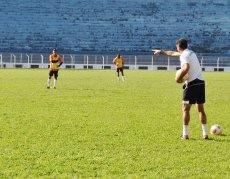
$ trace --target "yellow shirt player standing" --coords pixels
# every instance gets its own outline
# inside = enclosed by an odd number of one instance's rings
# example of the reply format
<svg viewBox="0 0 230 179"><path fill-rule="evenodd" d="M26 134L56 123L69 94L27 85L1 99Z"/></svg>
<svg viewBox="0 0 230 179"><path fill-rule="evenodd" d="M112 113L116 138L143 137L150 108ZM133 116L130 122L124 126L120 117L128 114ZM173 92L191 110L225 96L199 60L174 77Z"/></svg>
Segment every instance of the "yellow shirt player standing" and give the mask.
<svg viewBox="0 0 230 179"><path fill-rule="evenodd" d="M120 77L119 72L121 72L122 76L122 81L124 81L124 74L123 70L124 64L125 59L119 54L118 53L117 58L116 56L113 60L113 64L114 63L116 67L117 75L118 80L120 80L119 75Z"/></svg>
<svg viewBox="0 0 230 179"><path fill-rule="evenodd" d="M48 90L50 87L50 82L53 75L54 77L54 84L53 88L56 89L58 75L59 67L62 65L63 61L62 57L61 56L57 54L57 49L53 49L53 54L50 55L49 60L50 61L49 74L47 85Z"/></svg>

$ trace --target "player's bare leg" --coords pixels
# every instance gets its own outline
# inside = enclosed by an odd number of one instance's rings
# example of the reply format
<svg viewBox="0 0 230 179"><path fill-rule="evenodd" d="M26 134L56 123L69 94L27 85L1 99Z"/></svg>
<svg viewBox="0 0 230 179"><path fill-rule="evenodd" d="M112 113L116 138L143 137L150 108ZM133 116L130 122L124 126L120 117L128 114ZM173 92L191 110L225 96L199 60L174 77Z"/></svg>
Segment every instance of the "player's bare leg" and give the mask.
<svg viewBox="0 0 230 179"><path fill-rule="evenodd" d="M191 104L183 104L182 108L183 114L182 113L183 127L183 132L182 139L188 139L188 126L190 119L190 112Z"/></svg>
<svg viewBox="0 0 230 179"><path fill-rule="evenodd" d="M120 80L119 75L119 70L117 70L117 76L118 82Z"/></svg>
<svg viewBox="0 0 230 179"><path fill-rule="evenodd" d="M47 89L49 89L50 88L50 84L51 78L49 75L47 83Z"/></svg>
<svg viewBox="0 0 230 179"><path fill-rule="evenodd" d="M208 139L207 126L206 122L207 124L207 119L204 109L204 105L202 104L198 104L196 105L199 116L200 122L201 120L202 127L203 137L204 139Z"/></svg>
<svg viewBox="0 0 230 179"><path fill-rule="evenodd" d="M54 78L54 84L53 88L56 89L57 82L57 78Z"/></svg>
<svg viewBox="0 0 230 179"><path fill-rule="evenodd" d="M122 81L124 81L124 73L122 68L121 72L122 76Z"/></svg>

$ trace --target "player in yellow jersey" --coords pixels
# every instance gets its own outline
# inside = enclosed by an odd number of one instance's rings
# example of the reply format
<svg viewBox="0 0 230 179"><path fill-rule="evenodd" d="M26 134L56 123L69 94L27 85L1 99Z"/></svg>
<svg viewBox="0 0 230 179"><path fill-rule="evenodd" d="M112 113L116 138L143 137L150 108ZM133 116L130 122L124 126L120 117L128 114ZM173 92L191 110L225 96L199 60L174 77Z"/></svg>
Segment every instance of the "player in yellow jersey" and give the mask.
<svg viewBox="0 0 230 179"><path fill-rule="evenodd" d="M61 56L57 54L57 49L53 49L53 55L52 53L49 57L50 64L49 71L49 75L47 85L48 90L50 87L50 82L53 75L54 77L54 84L53 88L56 89L58 75L59 67L62 65L63 61L63 60Z"/></svg>
<svg viewBox="0 0 230 179"><path fill-rule="evenodd" d="M114 63L116 67L117 75L118 80L120 80L119 75L120 77L119 72L121 72L122 76L122 81L124 81L124 74L123 70L124 64L125 59L119 54L118 53L117 58L116 56L113 60L113 64Z"/></svg>

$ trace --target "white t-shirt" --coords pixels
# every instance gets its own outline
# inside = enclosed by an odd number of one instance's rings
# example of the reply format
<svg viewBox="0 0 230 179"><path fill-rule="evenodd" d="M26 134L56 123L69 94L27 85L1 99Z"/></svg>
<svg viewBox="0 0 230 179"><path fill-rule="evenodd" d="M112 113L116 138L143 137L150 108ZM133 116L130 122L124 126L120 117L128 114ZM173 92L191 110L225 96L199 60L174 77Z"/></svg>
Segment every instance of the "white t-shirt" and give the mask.
<svg viewBox="0 0 230 179"><path fill-rule="evenodd" d="M188 63L190 67L188 73L188 78L187 82L193 81L193 80L197 79L204 80L203 76L202 75L202 70L200 64L196 55L194 52L188 49L185 49L180 56L181 67L182 69L182 66L186 63Z"/></svg>

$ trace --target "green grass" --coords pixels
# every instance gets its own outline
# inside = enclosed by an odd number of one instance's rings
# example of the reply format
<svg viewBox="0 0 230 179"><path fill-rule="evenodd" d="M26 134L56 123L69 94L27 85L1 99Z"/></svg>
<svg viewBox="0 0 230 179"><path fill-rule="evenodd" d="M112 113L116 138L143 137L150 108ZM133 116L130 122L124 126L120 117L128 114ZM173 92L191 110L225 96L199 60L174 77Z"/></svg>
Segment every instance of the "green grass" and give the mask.
<svg viewBox="0 0 230 179"><path fill-rule="evenodd" d="M211 140L206 141L201 138L201 126L194 106L191 111L191 120L189 128L190 140L184 141L179 138L182 132L181 111L181 105L182 91L181 86L174 82L174 72L160 71L125 71L126 79L125 83L116 81L116 73L112 70L99 71L91 70L87 71L81 70L60 70L57 89L46 89L48 70L10 69L0 69L0 178L230 178L230 124L229 115L230 97L229 88L230 84L229 73L217 72L205 72L206 86L206 97L207 101L205 105L209 128L214 124L220 124L224 130L224 134L220 136L210 136Z"/></svg>

